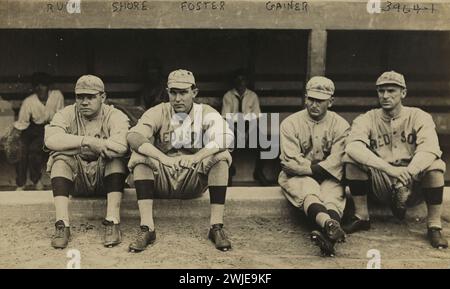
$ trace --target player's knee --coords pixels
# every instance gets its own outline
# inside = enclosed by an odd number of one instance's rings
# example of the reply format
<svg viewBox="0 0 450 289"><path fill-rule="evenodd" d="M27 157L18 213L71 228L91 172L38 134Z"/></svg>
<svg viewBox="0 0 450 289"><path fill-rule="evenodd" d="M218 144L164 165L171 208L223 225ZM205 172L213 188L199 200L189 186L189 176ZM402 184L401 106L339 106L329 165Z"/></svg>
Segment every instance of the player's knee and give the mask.
<svg viewBox="0 0 450 289"><path fill-rule="evenodd" d="M51 179L58 177L62 177L68 179L72 181L73 179L73 172L71 168L68 164L68 163L63 160L56 160L53 164L51 170Z"/></svg>
<svg viewBox="0 0 450 289"><path fill-rule="evenodd" d="M320 189L321 191L320 185L317 181L310 177L306 176L303 177L293 177L288 180L288 187L294 192L298 192L299 195L305 195L304 191L308 194L320 196Z"/></svg>
<svg viewBox="0 0 450 289"><path fill-rule="evenodd" d="M133 177L134 181L143 180L154 180L154 174L152 168L145 164L137 164L133 169Z"/></svg>
<svg viewBox="0 0 450 289"><path fill-rule="evenodd" d="M219 161L213 165L210 169L208 173L208 185L211 186L227 186L228 182L229 174L229 169L228 162L223 160Z"/></svg>
<svg viewBox="0 0 450 289"><path fill-rule="evenodd" d="M345 176L346 180L368 180L369 178L367 172L357 165L352 163L346 163L345 166Z"/></svg>
<svg viewBox="0 0 450 289"><path fill-rule="evenodd" d="M105 170L105 176L117 173L125 174L127 170L126 167L124 160L120 158L114 158L110 160L109 159L106 163Z"/></svg>
<svg viewBox="0 0 450 289"><path fill-rule="evenodd" d="M421 180L421 184L423 188L435 188L444 186L445 182L444 177L444 173L441 171L437 170L434 170L426 172Z"/></svg>

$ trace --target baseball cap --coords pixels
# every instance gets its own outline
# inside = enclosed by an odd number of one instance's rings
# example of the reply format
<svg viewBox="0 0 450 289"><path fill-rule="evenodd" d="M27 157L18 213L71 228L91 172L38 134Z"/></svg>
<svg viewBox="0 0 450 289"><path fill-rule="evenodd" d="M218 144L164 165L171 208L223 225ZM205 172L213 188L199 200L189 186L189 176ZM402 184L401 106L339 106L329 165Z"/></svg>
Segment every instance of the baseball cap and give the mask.
<svg viewBox="0 0 450 289"><path fill-rule="evenodd" d="M394 71L388 71L386 72L385 72L377 79L376 84L377 86L385 84L394 84L404 88L406 88L406 85L405 80L403 75Z"/></svg>
<svg viewBox="0 0 450 289"><path fill-rule="evenodd" d="M98 77L93 75L82 75L77 81L75 87L75 94L95 94L104 92L104 84L102 80Z"/></svg>
<svg viewBox="0 0 450 289"><path fill-rule="evenodd" d="M177 69L179 70L172 71L169 75L167 84L168 88L172 88L185 89L190 87L195 84L195 79L193 73L189 71L181 69Z"/></svg>
<svg viewBox="0 0 450 289"><path fill-rule="evenodd" d="M321 76L314 76L307 82L306 87L306 96L317 99L324 100L331 98L334 93L335 89L334 83L329 79L325 77Z"/></svg>

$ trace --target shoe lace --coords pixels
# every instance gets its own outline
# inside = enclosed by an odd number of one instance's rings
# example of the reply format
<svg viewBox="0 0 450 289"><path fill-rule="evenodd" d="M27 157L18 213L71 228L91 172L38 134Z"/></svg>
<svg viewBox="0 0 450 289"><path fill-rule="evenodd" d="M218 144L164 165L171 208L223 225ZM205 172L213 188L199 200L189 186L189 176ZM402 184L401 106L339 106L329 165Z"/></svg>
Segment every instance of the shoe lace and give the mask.
<svg viewBox="0 0 450 289"><path fill-rule="evenodd" d="M110 221L105 220L103 223L105 227L105 234L108 235L112 235L113 233L113 229L114 223Z"/></svg>
<svg viewBox="0 0 450 289"><path fill-rule="evenodd" d="M56 228L55 237L58 238L62 238L64 236L65 228L64 226L57 226Z"/></svg>
<svg viewBox="0 0 450 289"><path fill-rule="evenodd" d="M221 238L221 239L225 239L227 238L225 233L223 229L221 227L217 226L218 227L213 227L213 229L217 236Z"/></svg>
<svg viewBox="0 0 450 289"><path fill-rule="evenodd" d="M113 226L111 225L107 225L105 228L107 236L108 235L112 235L113 233Z"/></svg>
<svg viewBox="0 0 450 289"><path fill-rule="evenodd" d="M136 241L139 242L144 242L145 240L146 233L148 232L148 231L141 228L138 232L136 237Z"/></svg>

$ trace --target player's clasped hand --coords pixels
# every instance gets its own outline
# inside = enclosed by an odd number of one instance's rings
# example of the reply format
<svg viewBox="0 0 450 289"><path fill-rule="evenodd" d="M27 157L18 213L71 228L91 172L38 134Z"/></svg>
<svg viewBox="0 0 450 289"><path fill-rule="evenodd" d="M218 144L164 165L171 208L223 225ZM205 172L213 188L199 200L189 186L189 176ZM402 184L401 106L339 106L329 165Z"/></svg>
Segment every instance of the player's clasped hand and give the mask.
<svg viewBox="0 0 450 289"><path fill-rule="evenodd" d="M182 155L184 156L180 156L180 162L179 162L181 167L190 169L195 167L200 161L196 155Z"/></svg>
<svg viewBox="0 0 450 289"><path fill-rule="evenodd" d="M175 175L180 169L181 171L181 167L179 163L180 162L180 158L178 157L165 157L165 158L161 160L161 163L169 168L169 172L171 175Z"/></svg>
<svg viewBox="0 0 450 289"><path fill-rule="evenodd" d="M108 144L105 140L90 136L85 136L82 143L82 147L87 148L92 152L103 157L104 158L110 159L114 156L112 154L114 150L114 148L110 148Z"/></svg>
<svg viewBox="0 0 450 289"><path fill-rule="evenodd" d="M387 173L391 176L399 180L402 184L406 186L410 184L412 181L412 176L408 170L407 167L399 167L391 166L390 170Z"/></svg>

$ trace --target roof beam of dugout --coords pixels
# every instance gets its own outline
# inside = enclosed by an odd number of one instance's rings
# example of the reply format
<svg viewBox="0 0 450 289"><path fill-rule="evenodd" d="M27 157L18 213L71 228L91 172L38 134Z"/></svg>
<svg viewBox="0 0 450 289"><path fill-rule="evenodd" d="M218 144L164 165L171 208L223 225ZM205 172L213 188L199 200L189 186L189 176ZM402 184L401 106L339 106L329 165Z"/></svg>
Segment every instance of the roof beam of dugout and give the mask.
<svg viewBox="0 0 450 289"><path fill-rule="evenodd" d="M87 0L0 0L0 28L20 29L25 28L68 28L83 29L87 28L172 29L182 28L243 29L249 28L260 29L295 29L344 30L348 29L373 30L450 30L450 5L449 1L436 1L432 4L429 0L391 1L382 1L380 13L369 13L367 7L368 1L361 0L355 1L323 1L319 0L309 1L269 1L261 0L245 1L239 0L217 1L183 1L165 0L131 1Z"/></svg>

